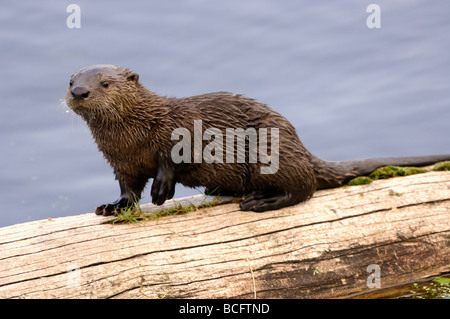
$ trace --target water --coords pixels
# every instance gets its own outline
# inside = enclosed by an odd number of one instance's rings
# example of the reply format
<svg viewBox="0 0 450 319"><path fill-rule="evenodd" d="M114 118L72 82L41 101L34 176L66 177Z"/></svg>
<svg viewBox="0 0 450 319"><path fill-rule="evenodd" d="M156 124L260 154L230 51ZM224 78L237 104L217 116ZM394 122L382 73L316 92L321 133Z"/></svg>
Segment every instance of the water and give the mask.
<svg viewBox="0 0 450 319"><path fill-rule="evenodd" d="M70 75L79 68L92 64L107 63L129 67L140 75L140 80L150 89L164 95L180 97L221 90L244 94L267 104L284 115L293 123L306 147L322 158L336 160L378 156L422 155L450 152L450 66L450 25L448 21L450 2L443 0L435 0L431 6L426 0L376 1L381 7L381 29L368 29L366 7L375 1L311 1L285 0L171 1L109 2L76 1L81 8L81 29L69 29L66 25L68 1L9 1L2 4L0 11L0 85L1 169L1 226L34 220L91 212L97 205L115 200L120 192L111 170L96 148L85 123L62 104ZM176 197L198 194L197 190L177 187ZM147 187L143 202L149 202L149 191Z"/></svg>

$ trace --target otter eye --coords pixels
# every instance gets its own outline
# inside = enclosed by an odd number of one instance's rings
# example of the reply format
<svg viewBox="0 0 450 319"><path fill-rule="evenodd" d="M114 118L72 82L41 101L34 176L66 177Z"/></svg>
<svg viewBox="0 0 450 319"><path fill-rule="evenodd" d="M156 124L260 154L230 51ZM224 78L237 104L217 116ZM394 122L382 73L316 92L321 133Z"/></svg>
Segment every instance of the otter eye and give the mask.
<svg viewBox="0 0 450 319"><path fill-rule="evenodd" d="M74 81L70 80L69 85L71 88L73 86L73 82Z"/></svg>
<svg viewBox="0 0 450 319"><path fill-rule="evenodd" d="M107 81L103 81L105 82L102 82L102 86L106 88L110 85L109 84Z"/></svg>

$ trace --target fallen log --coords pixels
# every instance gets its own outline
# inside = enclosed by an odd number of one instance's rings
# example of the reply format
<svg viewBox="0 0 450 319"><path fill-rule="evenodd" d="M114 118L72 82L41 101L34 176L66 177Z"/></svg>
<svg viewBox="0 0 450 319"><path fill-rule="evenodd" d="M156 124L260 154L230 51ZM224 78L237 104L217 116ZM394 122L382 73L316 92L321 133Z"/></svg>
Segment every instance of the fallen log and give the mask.
<svg viewBox="0 0 450 319"><path fill-rule="evenodd" d="M340 297L420 279L450 271L450 172L431 172L423 174L376 181L368 185L345 187L317 192L311 200L285 209L262 213L242 212L235 203L203 208L187 214L170 216L128 224L104 224L108 218L88 214L24 223L0 229L0 298L329 298ZM145 210L156 209L151 205L142 205Z"/></svg>

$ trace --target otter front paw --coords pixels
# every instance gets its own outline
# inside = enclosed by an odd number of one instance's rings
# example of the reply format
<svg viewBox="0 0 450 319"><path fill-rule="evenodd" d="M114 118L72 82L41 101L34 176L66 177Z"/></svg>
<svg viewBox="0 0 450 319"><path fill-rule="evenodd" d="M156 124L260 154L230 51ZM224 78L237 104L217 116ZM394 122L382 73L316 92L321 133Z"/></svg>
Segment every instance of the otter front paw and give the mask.
<svg viewBox="0 0 450 319"><path fill-rule="evenodd" d="M153 182L151 192L152 199L152 203L158 205L162 205L166 199L170 199L173 198L175 191L175 185L174 176L173 172L165 170L160 170Z"/></svg>
<svg viewBox="0 0 450 319"><path fill-rule="evenodd" d="M117 215L117 210L124 208L128 206L132 203L129 199L128 197L122 197L110 204L105 204L100 206L96 208L95 213L97 215L109 216L112 215Z"/></svg>

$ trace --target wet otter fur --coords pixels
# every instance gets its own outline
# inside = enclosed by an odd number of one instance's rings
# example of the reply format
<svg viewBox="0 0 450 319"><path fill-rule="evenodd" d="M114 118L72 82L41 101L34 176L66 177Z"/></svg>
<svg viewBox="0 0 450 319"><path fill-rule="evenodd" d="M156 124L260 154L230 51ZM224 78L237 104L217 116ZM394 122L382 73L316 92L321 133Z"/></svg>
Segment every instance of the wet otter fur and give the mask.
<svg viewBox="0 0 450 319"><path fill-rule="evenodd" d="M81 69L72 75L65 99L68 106L85 120L91 131L98 148L112 167L121 189L121 196L115 202L97 207L96 214L111 215L117 210L139 200L148 179L153 178L151 193L153 203L159 205L174 196L176 182L191 187L203 186L210 190L219 187L222 194L246 195L240 204L241 210L261 212L293 205L309 199L316 190L340 186L352 178L369 173L379 167L387 165L409 165L422 166L450 159L450 155L372 159L338 162L328 162L315 157L305 148L288 120L265 105L244 96L225 92L218 92L183 98L172 98L161 96L145 88L139 80L139 76L126 68L112 65L95 65ZM229 128L279 128L279 169L272 174L260 174L261 163L225 163L194 163L174 163L171 157L171 151L177 141L171 139L172 132L178 128L186 128L193 136L195 120L202 120L203 128L218 128L222 130Z"/></svg>

